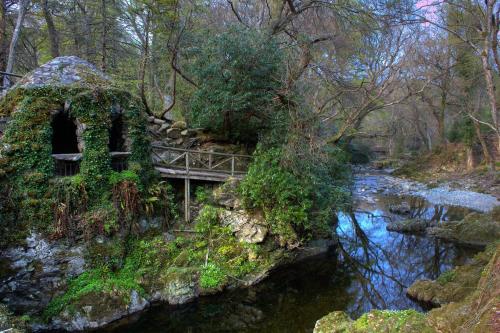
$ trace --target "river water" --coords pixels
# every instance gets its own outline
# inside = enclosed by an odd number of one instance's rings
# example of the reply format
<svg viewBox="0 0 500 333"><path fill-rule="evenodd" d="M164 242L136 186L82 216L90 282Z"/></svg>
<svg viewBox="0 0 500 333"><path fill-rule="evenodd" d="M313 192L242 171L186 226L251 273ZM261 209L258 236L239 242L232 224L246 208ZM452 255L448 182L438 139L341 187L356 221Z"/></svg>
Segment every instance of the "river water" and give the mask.
<svg viewBox="0 0 500 333"><path fill-rule="evenodd" d="M386 226L388 221L414 217L432 219L438 221L459 218L469 211L461 208L431 205L422 199L409 197L400 198L388 188L381 187L378 174L357 176L353 191L356 204L353 212L340 214L337 230L341 245L325 254L279 269L259 284L251 288L230 291L217 295L200 298L194 302L179 306L160 305L101 331L109 332L311 332L317 320L332 311L343 310L354 318L372 309L404 309L411 308L424 311L421 306L406 297L406 288L418 279L425 278L435 279L441 272L468 261L477 250L457 246L427 237L388 232ZM390 207L403 202L411 209L403 216L392 213Z"/></svg>

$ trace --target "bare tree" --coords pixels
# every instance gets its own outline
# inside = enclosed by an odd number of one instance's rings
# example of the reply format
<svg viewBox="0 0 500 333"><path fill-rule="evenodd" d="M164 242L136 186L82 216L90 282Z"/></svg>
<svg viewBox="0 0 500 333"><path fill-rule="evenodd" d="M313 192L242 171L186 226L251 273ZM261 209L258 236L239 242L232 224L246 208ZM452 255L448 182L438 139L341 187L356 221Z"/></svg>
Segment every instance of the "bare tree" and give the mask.
<svg viewBox="0 0 500 333"><path fill-rule="evenodd" d="M6 72L11 73L15 62L16 54L16 48L20 36L23 23L28 7L30 4L30 0L20 0L18 4L18 13L16 23L11 41L9 48L9 51L6 68ZM3 85L5 88L10 87L11 83L9 76L5 74L3 82Z"/></svg>

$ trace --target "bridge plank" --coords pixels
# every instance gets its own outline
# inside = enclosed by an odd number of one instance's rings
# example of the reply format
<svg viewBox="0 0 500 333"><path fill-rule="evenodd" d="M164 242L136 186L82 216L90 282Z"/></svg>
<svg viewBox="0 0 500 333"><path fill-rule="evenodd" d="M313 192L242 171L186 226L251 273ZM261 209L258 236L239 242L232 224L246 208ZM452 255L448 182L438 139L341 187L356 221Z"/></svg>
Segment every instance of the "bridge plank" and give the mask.
<svg viewBox="0 0 500 333"><path fill-rule="evenodd" d="M218 182L222 182L226 181L230 177L231 177L230 173L206 171L189 170L189 174L185 169L167 168L159 166L155 166L155 169L160 172L161 176L164 178L185 179L187 178L195 180L201 180ZM245 174L236 174L232 177L242 179Z"/></svg>

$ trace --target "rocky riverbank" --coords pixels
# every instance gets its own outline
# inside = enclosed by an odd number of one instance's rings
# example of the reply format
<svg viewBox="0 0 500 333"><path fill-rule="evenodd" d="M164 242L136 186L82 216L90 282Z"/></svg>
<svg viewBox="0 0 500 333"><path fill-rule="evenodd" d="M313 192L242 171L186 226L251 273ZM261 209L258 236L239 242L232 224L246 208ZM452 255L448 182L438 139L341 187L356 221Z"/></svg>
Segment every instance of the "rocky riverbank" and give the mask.
<svg viewBox="0 0 500 333"><path fill-rule="evenodd" d="M342 312L333 312L322 318L316 324L314 333L369 333L433 332L448 333L495 332L500 331L500 324L498 316L498 308L500 304L500 245L492 245L486 252L478 256L474 263L446 272L435 281L417 282L408 291L422 300L444 304L442 307L435 309L426 314L419 313L413 310L394 311L380 310L373 310L365 314L355 321ZM487 257L487 264L483 266L485 257Z"/></svg>
<svg viewBox="0 0 500 333"><path fill-rule="evenodd" d="M210 202L203 203L195 223L191 225L178 224L166 232L153 220L140 221L140 235L126 240L116 238L98 237L92 240L75 244L60 240L50 240L40 234L32 233L26 240L24 245L5 249L1 252L0 297L10 308L29 317L29 325L32 330L61 330L75 331L97 328L146 309L155 303L182 304L189 302L200 296L214 294L228 289L243 288L256 284L267 276L276 267L325 252L333 244L332 240L315 241L295 249L282 248L275 240L261 212L243 210L234 192L235 184L228 183L222 188L217 188L209 194Z"/></svg>
<svg viewBox="0 0 500 333"><path fill-rule="evenodd" d="M470 191L459 191L444 187L430 189L424 184L393 177L388 175L378 175L382 187L381 192L385 193L424 198L432 204L441 205L445 204L470 208L479 211L467 214L461 221L440 221L418 218L410 218L391 222L387 225L387 230L410 233L425 233L429 236L440 238L457 243L471 245L489 245L485 251L479 254L470 262L441 274L437 280L418 280L407 291L409 296L427 306L440 307L424 314L411 310L396 311L374 310L364 314L358 320L352 320L345 312L333 312L317 321L314 333L333 332L360 333L365 332L453 332L498 332L500 328L498 317L498 308L500 304L500 246L497 242L500 237L500 211L497 198L492 196ZM411 209L404 201L396 206L391 207L391 212L409 217Z"/></svg>

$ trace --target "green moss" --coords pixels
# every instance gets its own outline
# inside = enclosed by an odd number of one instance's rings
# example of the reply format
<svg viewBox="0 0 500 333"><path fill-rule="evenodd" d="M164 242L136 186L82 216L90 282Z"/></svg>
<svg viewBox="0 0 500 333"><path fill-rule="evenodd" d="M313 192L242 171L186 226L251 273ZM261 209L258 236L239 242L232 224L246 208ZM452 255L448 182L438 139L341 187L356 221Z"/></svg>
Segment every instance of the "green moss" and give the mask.
<svg viewBox="0 0 500 333"><path fill-rule="evenodd" d="M479 281L474 287L469 290L468 296L459 299L429 312L428 317L428 322L440 332L449 333L474 333L491 332L495 331L495 319L498 314L498 304L500 304L500 276L498 273L498 267L500 267L500 245L496 245L490 247L481 257L485 255L489 255L489 261L480 275Z"/></svg>
<svg viewBox="0 0 500 333"><path fill-rule="evenodd" d="M71 281L65 294L52 300L45 313L47 319L56 316L64 310L78 309L88 297L108 299L111 293L122 298L121 304L126 304L131 291L135 290L145 295L161 290L166 293L179 287L178 279L199 283L199 288L207 290L223 287L232 283L239 282L247 276L256 273L271 266L273 259L257 245L247 245L239 242L228 228L220 225L217 219L216 208L207 206L204 214L200 215L197 228L198 232L187 237L178 237L173 241L166 241L162 234L149 233L138 238L130 236L124 249L118 238L100 243L95 243L88 249L87 258L93 268ZM177 279L174 272L178 272L183 276Z"/></svg>
<svg viewBox="0 0 500 333"><path fill-rule="evenodd" d="M452 270L450 271L448 271L442 274L438 277L437 282L442 285L452 282L456 279L457 275L456 271Z"/></svg>
<svg viewBox="0 0 500 333"><path fill-rule="evenodd" d="M2 240L0 245L24 238L30 229L53 233L57 236L73 236L70 231L87 230L84 232L112 232L118 230L119 207L111 208L112 200L112 188L116 181L132 179L142 190L155 179L150 154L150 145L147 136L145 114L139 101L127 92L111 88L75 86L45 86L33 88L18 88L11 91L0 103L0 115L11 115L11 120L2 139L4 145L0 153L0 184L4 193L0 198L0 213L4 230L17 230L15 240L10 232L2 232ZM54 177L54 165L51 142L52 134L51 121L53 113L63 109L65 105L70 105L68 115L86 126L83 136L85 144L78 177L58 182L50 182ZM126 172L118 178L112 173L108 146L112 109L122 109L131 143L131 154L128 160L131 171ZM82 217L86 217L83 228L73 226L73 221L80 221ZM80 204L75 199L78 194L82 195Z"/></svg>
<svg viewBox="0 0 500 333"><path fill-rule="evenodd" d="M315 333L337 332L352 333L412 333L416 332L423 333L432 333L436 332L433 328L428 325L426 321L425 315L414 310L393 311L389 310L373 310L365 314L355 321L352 321L344 312L334 312L324 317L316 324Z"/></svg>
<svg viewBox="0 0 500 333"><path fill-rule="evenodd" d="M477 254L470 263L464 265L458 266L451 270L442 273L435 281L425 280L418 280L409 287L407 292L411 297L420 301L437 305L441 305L461 301L469 295L473 293L480 279L486 265L495 251L496 244L491 244L485 251Z"/></svg>
<svg viewBox="0 0 500 333"><path fill-rule="evenodd" d="M121 239L115 238L114 239L110 239L95 241L92 242L87 245L86 262L90 264L90 267L95 268L105 267L110 270L114 271L122 267L125 254L125 244Z"/></svg>
<svg viewBox="0 0 500 333"><path fill-rule="evenodd" d="M64 295L57 297L50 302L44 312L44 318L49 319L57 315L63 310L72 310L79 301L84 297L88 295L105 294L109 294L114 293L120 295L126 304L131 291L134 290L144 293L144 291L135 279L135 273L126 267L122 270L116 273L103 267L101 268L88 270L70 282L67 290Z"/></svg>
<svg viewBox="0 0 500 333"><path fill-rule="evenodd" d="M222 268L213 263L206 263L208 264L202 267L200 278L200 284L202 288L217 288L223 285L227 278L227 276Z"/></svg>

